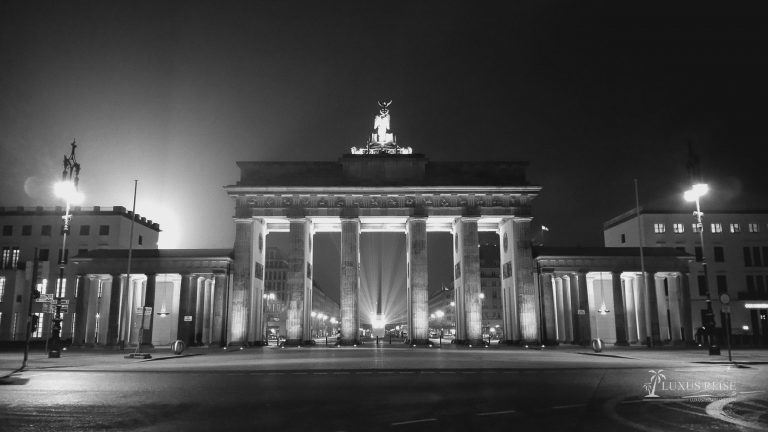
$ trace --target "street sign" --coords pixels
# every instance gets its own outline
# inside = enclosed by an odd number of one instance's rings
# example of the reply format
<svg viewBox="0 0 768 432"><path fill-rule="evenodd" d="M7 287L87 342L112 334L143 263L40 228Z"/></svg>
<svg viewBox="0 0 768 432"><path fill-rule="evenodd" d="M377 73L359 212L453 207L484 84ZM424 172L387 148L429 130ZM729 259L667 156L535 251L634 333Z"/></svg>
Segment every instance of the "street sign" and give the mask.
<svg viewBox="0 0 768 432"><path fill-rule="evenodd" d="M730 296L726 293L724 293L720 295L720 302L724 305L728 305L730 302Z"/></svg>
<svg viewBox="0 0 768 432"><path fill-rule="evenodd" d="M191 322L192 320L192 316L188 315L185 315L184 317L184 321L187 322Z"/></svg>
<svg viewBox="0 0 768 432"><path fill-rule="evenodd" d="M136 307L136 311L135 313L139 315L152 315L152 312L153 308L151 307Z"/></svg>
<svg viewBox="0 0 768 432"><path fill-rule="evenodd" d="M68 313L68 305L60 305L59 308L59 312L62 313ZM53 306L54 312L56 307L54 306L54 308Z"/></svg>
<svg viewBox="0 0 768 432"><path fill-rule="evenodd" d="M43 303L47 302L49 303L53 301L53 294L40 294L40 297L35 301Z"/></svg>
<svg viewBox="0 0 768 432"><path fill-rule="evenodd" d="M69 303L69 299L59 299L57 303L59 305L68 305Z"/></svg>
<svg viewBox="0 0 768 432"><path fill-rule="evenodd" d="M48 303L44 303L42 306L42 312L45 313L53 313L55 312L55 308L52 304Z"/></svg>
<svg viewBox="0 0 768 432"><path fill-rule="evenodd" d="M577 315L586 315L586 311L583 309L578 309L577 311Z"/></svg>
<svg viewBox="0 0 768 432"><path fill-rule="evenodd" d="M722 308L722 312L730 314L729 313L731 312L731 308L730 305L726 304L723 304Z"/></svg>

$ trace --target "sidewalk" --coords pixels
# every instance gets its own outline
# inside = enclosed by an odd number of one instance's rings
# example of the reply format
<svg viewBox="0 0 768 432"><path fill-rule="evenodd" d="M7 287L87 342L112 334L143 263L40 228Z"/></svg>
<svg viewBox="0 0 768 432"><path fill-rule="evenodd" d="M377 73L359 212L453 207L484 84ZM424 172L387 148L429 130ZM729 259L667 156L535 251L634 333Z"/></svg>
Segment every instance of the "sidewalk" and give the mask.
<svg viewBox="0 0 768 432"><path fill-rule="evenodd" d="M66 369L73 370L149 370L190 367L211 369L221 365L259 369L278 368L282 370L315 368L361 369L375 367L394 367L412 369L451 368L455 369L531 367L539 363L553 367L587 367L617 364L628 365L659 362L695 365L707 365L728 364L728 355L725 349L720 356L709 356L707 350L675 347L662 347L650 349L642 346L608 348L599 354L587 347L569 345L529 348L493 345L488 348L470 348L449 344L432 348L418 347L414 348L399 344L377 346L369 343L358 347L338 347L319 345L312 347L281 349L275 346L249 348L242 351L236 348L229 349L196 347L189 348L180 356L174 355L168 347L151 349L152 360L124 358L134 350L119 350L84 348L63 351L60 358L49 358L43 350L35 350L30 353L26 370ZM741 349L732 351L733 361L738 364L751 365L768 364L768 349ZM23 358L23 351L0 351L0 377L4 377L19 369ZM180 359L171 363L161 360Z"/></svg>

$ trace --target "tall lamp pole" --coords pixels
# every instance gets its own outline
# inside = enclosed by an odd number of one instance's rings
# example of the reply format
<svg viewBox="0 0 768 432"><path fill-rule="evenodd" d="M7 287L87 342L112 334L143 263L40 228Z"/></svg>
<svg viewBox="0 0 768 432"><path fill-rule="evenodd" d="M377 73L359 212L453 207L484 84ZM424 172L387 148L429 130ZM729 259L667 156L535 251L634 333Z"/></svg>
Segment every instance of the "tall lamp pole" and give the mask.
<svg viewBox="0 0 768 432"><path fill-rule="evenodd" d="M61 181L55 184L54 189L56 196L64 199L66 204L63 218L62 241L62 247L58 262L59 272L55 295L56 305L55 313L52 319L52 326L51 343L48 354L48 358L59 358L61 350L61 340L60 336L61 330L61 300L65 285L65 269L67 262L67 254L66 243L70 228L70 218L71 220L70 207L71 204L78 204L82 201L83 196L78 190L80 165L76 160L75 150L77 146L75 140L71 144L71 152L69 156L65 156L63 162L63 169Z"/></svg>
<svg viewBox="0 0 768 432"><path fill-rule="evenodd" d="M692 185L692 188L684 192L684 200L696 203L696 211L692 214L696 217L697 223L697 229L700 237L701 253L701 262L703 274L703 288L706 298L706 306L707 306L704 325L708 339L710 355L719 354L719 349L713 344L713 332L715 325L708 277L707 264L705 257L704 238L704 227L702 222L703 214L700 209L700 197L706 194L709 190L707 184L700 183Z"/></svg>

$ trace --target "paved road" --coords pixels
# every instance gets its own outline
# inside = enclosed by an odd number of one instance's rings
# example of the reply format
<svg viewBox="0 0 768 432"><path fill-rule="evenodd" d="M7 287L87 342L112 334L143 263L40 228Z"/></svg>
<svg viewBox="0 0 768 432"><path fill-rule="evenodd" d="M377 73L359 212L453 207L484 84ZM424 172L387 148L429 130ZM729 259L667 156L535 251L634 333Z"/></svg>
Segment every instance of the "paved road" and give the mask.
<svg viewBox="0 0 768 432"><path fill-rule="evenodd" d="M661 358L595 357L577 351L561 352L438 350L262 350L177 357L157 355L153 361L127 361L116 355L94 362L70 360L70 364L41 367L13 375L0 386L0 430L300 430L304 431L437 430L647 430L768 430L768 374L763 363L741 368L676 360L674 355ZM651 381L650 367L658 372L654 398L647 398Z"/></svg>

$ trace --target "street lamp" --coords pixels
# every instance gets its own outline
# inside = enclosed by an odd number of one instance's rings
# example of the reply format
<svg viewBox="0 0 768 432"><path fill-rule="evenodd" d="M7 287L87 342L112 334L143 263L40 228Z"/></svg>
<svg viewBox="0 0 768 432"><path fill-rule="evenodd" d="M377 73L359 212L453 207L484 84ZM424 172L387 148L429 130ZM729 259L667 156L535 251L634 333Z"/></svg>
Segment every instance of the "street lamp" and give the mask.
<svg viewBox="0 0 768 432"><path fill-rule="evenodd" d="M56 196L63 199L66 204L63 218L62 241L62 247L58 262L59 270L59 275L55 293L56 307L54 316L52 320L52 331L51 338L52 342L48 354L48 358L59 358L61 349L61 340L60 336L61 328L61 296L63 293L65 281L65 267L67 262L66 243L70 227L69 223L71 218L70 209L70 204L78 204L83 201L83 196L78 190L80 165L76 160L75 151L77 146L73 140L70 156L64 156L63 165L62 180L54 185L54 191Z"/></svg>
<svg viewBox="0 0 768 432"><path fill-rule="evenodd" d="M703 274L703 291L705 292L707 309L705 315L705 322L706 334L709 340L709 349L710 355L719 354L717 349L713 343L712 332L715 326L714 319L714 313L712 308L708 277L707 265L705 257L704 238L704 227L702 222L703 214L700 209L700 198L707 193L709 189L707 184L700 183L692 185L692 188L684 192L684 199L689 202L696 202L696 210L693 214L697 221L697 230L700 236L701 258L701 262Z"/></svg>

